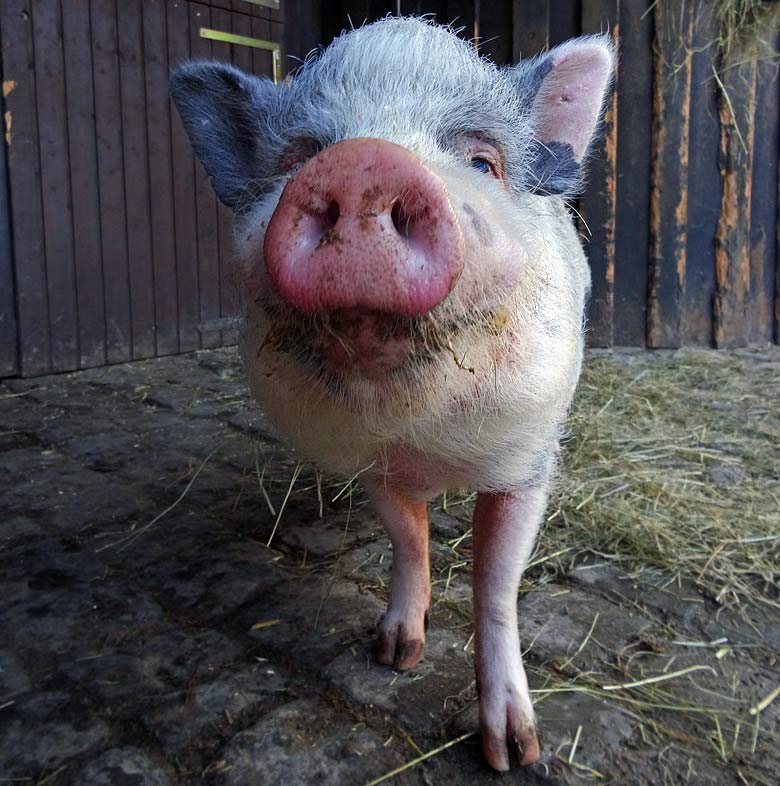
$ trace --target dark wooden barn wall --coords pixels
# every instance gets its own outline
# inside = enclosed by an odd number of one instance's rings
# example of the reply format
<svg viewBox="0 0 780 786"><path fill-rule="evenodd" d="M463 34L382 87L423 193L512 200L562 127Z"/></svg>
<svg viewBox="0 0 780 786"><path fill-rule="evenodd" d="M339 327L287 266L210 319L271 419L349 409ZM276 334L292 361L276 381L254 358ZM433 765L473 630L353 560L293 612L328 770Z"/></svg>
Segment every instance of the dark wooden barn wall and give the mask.
<svg viewBox="0 0 780 786"><path fill-rule="evenodd" d="M780 91L776 64L735 50L726 64L711 44L718 32L705 1L652 0L403 0L282 0L280 12L238 0L4 0L0 4L0 74L2 81L0 176L0 376L41 374L219 345L235 339L230 331L203 330L203 324L235 313L235 297L225 272L230 253L230 216L214 199L204 173L195 162L167 93L167 74L174 64L187 57L217 57L259 74L271 75L270 53L200 38L200 26L286 43L285 70L345 28L392 13L431 14L437 21L454 23L464 37L479 39L481 52L502 65L532 55L575 35L609 30L619 41L621 53L605 124L605 137L593 153L587 189L576 204L594 275L588 339L592 345L738 345L779 339L780 271L778 264L778 166ZM780 46L777 33L767 33L767 51Z"/></svg>
<svg viewBox="0 0 780 786"><path fill-rule="evenodd" d="M780 84L772 57L754 58L737 47L730 63L721 63L715 44L718 31L708 0L480 0L445 1L343 0L322 5L322 38L325 42L342 29L390 14L431 14L438 22L454 24L465 38L479 37L481 52L500 64L510 63L580 34L610 32L619 41L620 57L616 72L616 90L607 109L604 140L596 147L590 164L588 187L577 204L594 278L588 342L595 346L623 345L673 347L690 344L728 346L779 340L780 290L778 260L778 141ZM764 55L778 50L777 35L768 32ZM728 100L719 86L715 73L722 74Z"/></svg>
<svg viewBox="0 0 780 786"><path fill-rule="evenodd" d="M1 0L0 34L3 87L3 147L0 159L0 374L42 374L215 346L235 339L229 331L203 331L199 326L235 312L231 287L226 277L231 232L228 213L218 206L203 172L195 160L168 95L168 73L175 64L190 57L217 57L259 74L272 75L270 52L200 38L200 26L267 40L282 41L283 13L240 0Z"/></svg>

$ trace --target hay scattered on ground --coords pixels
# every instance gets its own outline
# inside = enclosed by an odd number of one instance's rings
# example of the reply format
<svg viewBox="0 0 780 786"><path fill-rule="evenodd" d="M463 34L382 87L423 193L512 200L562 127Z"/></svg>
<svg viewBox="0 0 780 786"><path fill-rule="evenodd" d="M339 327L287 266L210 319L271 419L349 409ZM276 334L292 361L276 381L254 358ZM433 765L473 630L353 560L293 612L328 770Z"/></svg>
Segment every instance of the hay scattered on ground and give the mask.
<svg viewBox="0 0 780 786"><path fill-rule="evenodd" d="M542 537L541 556L568 548L567 559L589 550L637 572L663 571L673 577L692 579L722 605L748 602L780 606L780 410L780 353L775 350L761 363L754 354L719 354L709 351L688 350L664 355L596 356L587 361L570 420L571 436L565 447L561 479Z"/></svg>

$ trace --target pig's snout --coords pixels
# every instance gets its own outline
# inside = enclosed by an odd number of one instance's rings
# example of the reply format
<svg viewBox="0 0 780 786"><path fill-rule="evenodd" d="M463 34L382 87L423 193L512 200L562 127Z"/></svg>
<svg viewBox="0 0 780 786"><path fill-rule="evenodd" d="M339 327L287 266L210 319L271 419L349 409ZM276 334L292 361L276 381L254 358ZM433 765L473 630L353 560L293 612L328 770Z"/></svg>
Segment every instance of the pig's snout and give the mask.
<svg viewBox="0 0 780 786"><path fill-rule="evenodd" d="M332 145L304 164L285 188L268 227L264 243L265 264L270 278L281 296L292 306L305 312L354 308L407 316L420 316L430 311L450 293L462 270L464 259L464 238L443 181L413 154L401 146L379 139L353 138Z"/></svg>

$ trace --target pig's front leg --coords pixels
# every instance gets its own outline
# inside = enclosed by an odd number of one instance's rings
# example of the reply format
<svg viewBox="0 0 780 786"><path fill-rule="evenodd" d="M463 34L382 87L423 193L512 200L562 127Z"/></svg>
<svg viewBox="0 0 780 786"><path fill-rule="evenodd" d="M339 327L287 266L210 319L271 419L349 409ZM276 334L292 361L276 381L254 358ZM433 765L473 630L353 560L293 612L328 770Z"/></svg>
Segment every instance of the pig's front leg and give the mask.
<svg viewBox="0 0 780 786"><path fill-rule="evenodd" d="M414 501L385 483L384 478L363 483L390 537L393 549L391 589L387 611L381 621L377 646L377 660L382 664L391 665L400 670L411 669L419 660L424 649L426 620L431 591L429 559L429 540L427 506L425 502Z"/></svg>
<svg viewBox="0 0 780 786"><path fill-rule="evenodd" d="M509 751L512 747L523 765L536 761L539 756L533 709L521 656L517 620L517 596L520 579L533 547L546 504L547 487L504 493L479 495L473 518L474 598L476 662L481 740L483 752L490 765L499 771L509 769Z"/></svg>

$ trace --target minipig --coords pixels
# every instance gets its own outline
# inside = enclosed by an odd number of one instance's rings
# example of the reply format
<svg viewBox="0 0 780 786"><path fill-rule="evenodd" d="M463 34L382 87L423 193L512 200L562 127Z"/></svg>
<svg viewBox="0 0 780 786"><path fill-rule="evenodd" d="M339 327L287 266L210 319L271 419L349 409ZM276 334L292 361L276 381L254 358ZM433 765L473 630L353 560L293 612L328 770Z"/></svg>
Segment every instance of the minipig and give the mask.
<svg viewBox="0 0 780 786"><path fill-rule="evenodd" d="M219 199L234 211L237 250L234 274L246 314L241 346L252 392L280 434L302 454L329 471L358 477L390 536L394 555L388 607L378 629L377 660L400 671L413 668L422 656L431 594L427 501L448 488L477 492L473 521L473 591L475 659L482 751L495 770L509 769L510 753L526 765L540 756L532 704L521 655L517 621L518 586L543 518L566 416L581 368L585 306L590 286L589 268L566 201L581 187L583 163L600 122L613 71L614 47L606 35L577 38L510 67L498 68L452 30L426 19L389 17L342 34L279 85L216 62L188 62L172 74L171 91L189 137Z"/></svg>

